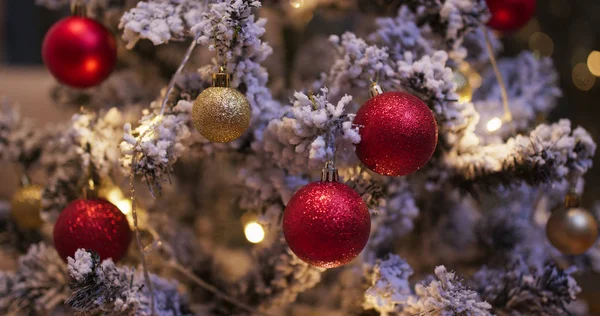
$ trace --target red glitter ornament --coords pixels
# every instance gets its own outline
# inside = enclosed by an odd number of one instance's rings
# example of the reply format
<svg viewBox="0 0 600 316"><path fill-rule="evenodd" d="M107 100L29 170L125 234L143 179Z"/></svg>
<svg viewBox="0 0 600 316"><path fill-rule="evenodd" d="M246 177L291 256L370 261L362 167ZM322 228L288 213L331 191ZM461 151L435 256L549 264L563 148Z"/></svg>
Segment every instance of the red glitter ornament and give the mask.
<svg viewBox="0 0 600 316"><path fill-rule="evenodd" d="M491 13L491 17L487 24L494 29L500 31L508 32L516 30L526 25L529 20L533 17L536 7L536 0L486 0L487 5Z"/></svg>
<svg viewBox="0 0 600 316"><path fill-rule="evenodd" d="M418 98L407 93L397 92L389 92L375 95L359 109L353 123L359 126L361 141L356 148L357 156L368 168L382 175L395 176L401 176L409 174L417 170L426 164L433 154L437 144L438 134L437 123L433 114L426 104Z"/></svg>
<svg viewBox="0 0 600 316"><path fill-rule="evenodd" d="M370 232L370 216L367 206L360 196L350 187L337 181L337 173L336 176L329 179L311 183L298 190L292 197L286 207L283 217L283 233L290 248L299 258L313 266L325 268L333 268L346 264L358 256L368 241ZM328 171L335 172L335 168Z"/></svg>
<svg viewBox="0 0 600 316"><path fill-rule="evenodd" d="M57 251L62 258L66 261L68 257L73 257L77 249L81 248L91 250L98 253L102 259L112 258L115 262L122 258L127 251L131 240L131 231L126 217L116 206L105 200L99 199L91 199L87 200L79 199L70 203L60 214L55 224L54 231L54 244Z"/></svg>
<svg viewBox="0 0 600 316"><path fill-rule="evenodd" d="M115 67L117 57L116 44L112 34L101 24L89 18L73 16L59 21L49 30L45 37L42 48L42 57L47 68L58 81L75 88L87 88L97 85L107 78Z"/></svg>

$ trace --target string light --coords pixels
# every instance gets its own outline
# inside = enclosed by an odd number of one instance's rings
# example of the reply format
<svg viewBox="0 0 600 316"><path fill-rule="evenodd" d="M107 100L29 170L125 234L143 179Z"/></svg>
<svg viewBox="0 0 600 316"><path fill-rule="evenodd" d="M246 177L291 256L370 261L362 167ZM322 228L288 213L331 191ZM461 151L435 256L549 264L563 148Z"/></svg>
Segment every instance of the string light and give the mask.
<svg viewBox="0 0 600 316"><path fill-rule="evenodd" d="M502 119L498 117L493 117L495 118L490 119L487 124L486 127L489 132L494 132L498 130L502 127L503 123Z"/></svg>
<svg viewBox="0 0 600 316"><path fill-rule="evenodd" d="M304 4L304 0L290 0L290 4L292 7L297 9L303 6Z"/></svg>
<svg viewBox="0 0 600 316"><path fill-rule="evenodd" d="M265 236L265 232L263 227L257 222L254 221L247 223L244 228L244 230L245 236L248 241L252 243L259 243L263 240Z"/></svg>
<svg viewBox="0 0 600 316"><path fill-rule="evenodd" d="M149 131L150 128L155 126L157 124L162 120L163 116L159 114L159 115L156 116L149 122L139 126L138 130L139 134L143 141L147 141L153 139L154 135L154 131Z"/></svg>
<svg viewBox="0 0 600 316"><path fill-rule="evenodd" d="M106 199L110 202L114 204L123 214L127 215L131 213L132 209L131 201L129 199L125 198L123 193L119 188L115 186L110 190L106 196Z"/></svg>
<svg viewBox="0 0 600 316"><path fill-rule="evenodd" d="M504 82L503 78L496 61L487 28L483 27L483 31L486 44L487 51L497 80L500 87L503 109L504 107L504 114L503 118L495 117L488 121L486 127L489 132L493 132L499 130L502 126L504 122L508 122L512 121L512 114L509 107L509 103L507 91Z"/></svg>

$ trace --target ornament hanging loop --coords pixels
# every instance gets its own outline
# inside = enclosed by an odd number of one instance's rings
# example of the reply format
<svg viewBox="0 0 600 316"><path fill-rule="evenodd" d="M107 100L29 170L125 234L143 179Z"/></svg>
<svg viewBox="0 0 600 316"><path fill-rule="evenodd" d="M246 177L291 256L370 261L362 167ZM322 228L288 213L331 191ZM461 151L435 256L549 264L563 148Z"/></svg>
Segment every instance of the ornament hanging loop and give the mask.
<svg viewBox="0 0 600 316"><path fill-rule="evenodd" d="M372 98L376 96L384 93L384 91L382 87L376 82L372 82L372 83L369 90L369 94L370 98Z"/></svg>
<svg viewBox="0 0 600 316"><path fill-rule="evenodd" d="M574 192L569 192L565 197L564 204L567 209L580 207L581 201L581 196Z"/></svg>
<svg viewBox="0 0 600 316"><path fill-rule="evenodd" d="M230 76L226 71L225 67L224 66L220 66L219 71L218 73L214 73L212 76L212 86L215 87L223 87L225 88L230 87Z"/></svg>
<svg viewBox="0 0 600 316"><path fill-rule="evenodd" d="M76 0L71 2L71 12L72 16L83 17L81 18L87 17L87 10L84 1L78 0Z"/></svg>
<svg viewBox="0 0 600 316"><path fill-rule="evenodd" d="M322 169L322 172L321 181L328 182L339 182L339 176L338 171L335 167L335 163L332 161L327 161L325 165L325 168Z"/></svg>

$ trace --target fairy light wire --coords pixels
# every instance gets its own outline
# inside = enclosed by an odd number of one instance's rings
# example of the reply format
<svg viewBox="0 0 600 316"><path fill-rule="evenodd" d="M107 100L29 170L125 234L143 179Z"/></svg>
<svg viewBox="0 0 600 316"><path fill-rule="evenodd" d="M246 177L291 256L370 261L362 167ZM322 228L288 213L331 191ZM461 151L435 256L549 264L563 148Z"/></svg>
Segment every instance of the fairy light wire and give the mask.
<svg viewBox="0 0 600 316"><path fill-rule="evenodd" d="M141 241L141 236L138 224L137 207L136 203L135 184L135 170L137 166L137 155L135 152L132 156L129 182L131 203L131 209L134 226L134 230L136 238L137 247L140 253L141 259L140 259L142 267L144 278L150 294L151 304L151 311L152 315L155 315L155 299L152 282L150 278L145 256L144 247ZM185 55L176 71L173 75L170 81L164 96L159 113L155 121L153 121L149 128L139 135L134 148L140 147L142 142L147 135L154 132L162 122L170 94L174 88L176 79L180 74L187 63L196 45L201 33L198 33L188 48Z"/></svg>
<svg viewBox="0 0 600 316"><path fill-rule="evenodd" d="M491 63L501 91L502 102L504 110L504 120L508 121L512 121L512 115L511 111L509 107L509 103L507 91L502 75L498 67L496 59L493 50L492 45L490 40L489 31L485 26L482 26L483 31L486 44L486 47L489 57Z"/></svg>

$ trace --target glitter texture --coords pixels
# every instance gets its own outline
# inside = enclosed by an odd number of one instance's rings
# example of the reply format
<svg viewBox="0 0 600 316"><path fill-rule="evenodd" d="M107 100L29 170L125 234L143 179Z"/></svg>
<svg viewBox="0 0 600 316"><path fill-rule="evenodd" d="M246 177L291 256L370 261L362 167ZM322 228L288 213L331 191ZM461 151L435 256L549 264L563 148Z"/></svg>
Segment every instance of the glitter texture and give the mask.
<svg viewBox="0 0 600 316"><path fill-rule="evenodd" d="M286 241L293 252L302 260L314 266L325 268L333 268L346 264L358 256L368 241L371 224L368 208L360 196L344 183L319 181L311 183L303 187L294 194L286 207L283 218L283 230Z"/></svg>
<svg viewBox="0 0 600 316"><path fill-rule="evenodd" d="M20 228L25 229L36 229L40 227L43 222L40 216L42 187L38 185L30 185L21 188L14 194L11 203L11 215L17 223Z"/></svg>
<svg viewBox="0 0 600 316"><path fill-rule="evenodd" d="M218 142L222 143L231 141L237 139L246 131L250 124L251 110L250 106L244 95L235 89L223 87L210 87L203 91L196 99L193 107L192 118L195 128L199 131L201 135L213 142Z"/></svg>
<svg viewBox="0 0 600 316"><path fill-rule="evenodd" d="M357 156L368 168L382 175L395 176L401 176L409 174L419 169L427 163L433 154L437 145L438 133L437 123L433 114L424 102L410 94L398 92L388 92L376 96L368 100L359 110L353 122L359 126L361 141L356 148Z"/></svg>
<svg viewBox="0 0 600 316"><path fill-rule="evenodd" d="M598 227L595 219L590 213L583 209L579 208L572 208L568 209L561 208L552 213L547 223L546 232L548 238L552 245L565 254L572 255L577 255L585 253L597 240L598 232Z"/></svg>
<svg viewBox="0 0 600 316"><path fill-rule="evenodd" d="M126 216L120 212L116 206L105 200L97 199L84 200L80 199L72 202L61 212L54 228L54 242L56 250L65 261L69 256L73 256L77 249L81 248L94 251L98 253L102 259L112 258L116 262L126 253L131 241L131 231Z"/></svg>

